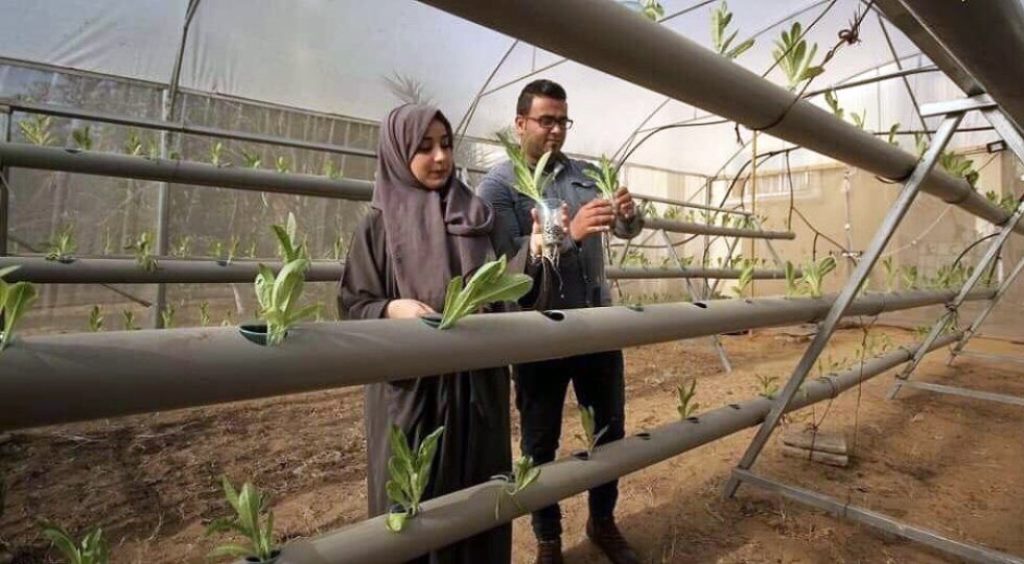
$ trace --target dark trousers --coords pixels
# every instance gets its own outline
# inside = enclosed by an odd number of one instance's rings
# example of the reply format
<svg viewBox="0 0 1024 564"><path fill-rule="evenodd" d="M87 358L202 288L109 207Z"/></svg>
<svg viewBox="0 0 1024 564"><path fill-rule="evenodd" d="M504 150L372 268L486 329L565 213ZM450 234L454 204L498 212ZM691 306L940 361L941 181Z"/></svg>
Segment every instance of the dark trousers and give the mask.
<svg viewBox="0 0 1024 564"><path fill-rule="evenodd" d="M537 465L554 460L559 444L564 404L568 385L571 380L579 405L594 408L596 431L609 427L597 444L601 444L624 438L624 365L622 351L610 351L539 362L522 364L515 367L516 402L521 422L521 449L523 454L531 456ZM612 518L618 495L617 479L589 490L589 510L592 518ZM556 504L532 513L532 524L536 537L542 541L560 537L562 531L560 507ZM583 434L581 427L573 432Z"/></svg>

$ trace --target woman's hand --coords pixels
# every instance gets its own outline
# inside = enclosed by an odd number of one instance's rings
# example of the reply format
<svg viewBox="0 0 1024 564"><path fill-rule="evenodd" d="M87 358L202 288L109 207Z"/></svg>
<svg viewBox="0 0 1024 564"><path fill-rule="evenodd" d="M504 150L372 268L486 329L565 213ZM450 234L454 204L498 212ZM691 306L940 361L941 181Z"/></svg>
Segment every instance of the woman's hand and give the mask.
<svg viewBox="0 0 1024 564"><path fill-rule="evenodd" d="M386 308L385 316L389 319L405 319L422 317L429 314L436 313L430 306L417 300L409 299L397 299L389 302Z"/></svg>
<svg viewBox="0 0 1024 564"><path fill-rule="evenodd" d="M539 256L543 254L543 227L539 217L537 208L532 208L531 213L533 221L532 232L530 242L530 253L534 256ZM569 234L569 217L567 204L562 203L560 216L562 229L564 233Z"/></svg>

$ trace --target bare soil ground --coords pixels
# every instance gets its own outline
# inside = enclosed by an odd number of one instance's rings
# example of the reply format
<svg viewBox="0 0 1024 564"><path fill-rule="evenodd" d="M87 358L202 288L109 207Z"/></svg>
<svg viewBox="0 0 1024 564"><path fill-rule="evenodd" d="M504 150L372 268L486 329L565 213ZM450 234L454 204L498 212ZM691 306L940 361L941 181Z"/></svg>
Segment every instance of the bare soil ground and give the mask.
<svg viewBox="0 0 1024 564"><path fill-rule="evenodd" d="M6 471L9 491L0 526L0 562L56 562L39 533L38 518L52 519L77 533L98 522L114 547L114 562L200 562L219 539L204 537L204 524L227 511L219 489L219 476L251 480L272 493L277 527L285 539L313 535L362 519L365 507L361 390L351 389L15 432L0 447L0 467ZM844 433L855 454L850 468L834 468L783 456L775 438L756 466L758 472L831 495L952 536L1024 556L1024 410L1018 407L906 389L896 401L884 400L893 378L884 374L828 404L820 403L788 417L790 430L818 421L824 431ZM948 556L744 487L734 501L721 499L722 485L753 435L750 429L621 479L619 523L647 562L796 563L869 562L957 562ZM787 377L807 344L773 331L724 338L736 370L723 374L707 340L676 342L627 350L627 434L676 419L675 385L695 377L702 411L754 396L760 389L756 376ZM1024 396L1024 366L962 358L951 368L945 367L945 353L935 353L914 375L918 379ZM563 502L567 562L603 562L603 558L585 538L586 494ZM515 522L514 562L532 562L533 541L527 518ZM853 357L863 333L854 329L841 331L833 341L831 358ZM1024 346L999 341L975 340L971 349L1024 357ZM576 449L574 400L567 401L563 455ZM910 332L876 327L903 344L915 340Z"/></svg>

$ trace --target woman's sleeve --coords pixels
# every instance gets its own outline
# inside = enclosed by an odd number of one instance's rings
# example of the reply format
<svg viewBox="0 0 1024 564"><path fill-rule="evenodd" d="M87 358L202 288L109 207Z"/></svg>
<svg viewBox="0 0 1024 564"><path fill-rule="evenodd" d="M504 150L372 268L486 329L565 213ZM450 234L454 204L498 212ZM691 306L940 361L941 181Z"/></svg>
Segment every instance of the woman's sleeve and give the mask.
<svg viewBox="0 0 1024 564"><path fill-rule="evenodd" d="M379 219L379 212L372 210L358 225L352 237L339 287L338 298L339 316L344 319L377 319L385 317L386 308L391 299L387 296L386 279L387 259L383 227Z"/></svg>

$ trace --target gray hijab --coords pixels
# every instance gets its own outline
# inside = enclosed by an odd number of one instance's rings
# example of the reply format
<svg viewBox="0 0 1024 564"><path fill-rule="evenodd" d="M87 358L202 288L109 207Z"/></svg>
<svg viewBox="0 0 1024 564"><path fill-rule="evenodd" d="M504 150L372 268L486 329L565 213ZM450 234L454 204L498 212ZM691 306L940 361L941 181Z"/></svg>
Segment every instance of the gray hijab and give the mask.
<svg viewBox="0 0 1024 564"><path fill-rule="evenodd" d="M414 176L409 165L431 122L436 118L443 123L450 137L453 133L449 121L435 106L407 104L393 110L381 124L376 177L371 205L382 212L386 236L386 242L401 297L422 301L441 312L448 282L455 274L468 275L494 256L489 236L493 225L493 210L453 174L441 190L428 190ZM452 272L452 263L461 265L461 273ZM456 261L451 260L450 249L459 253Z"/></svg>

